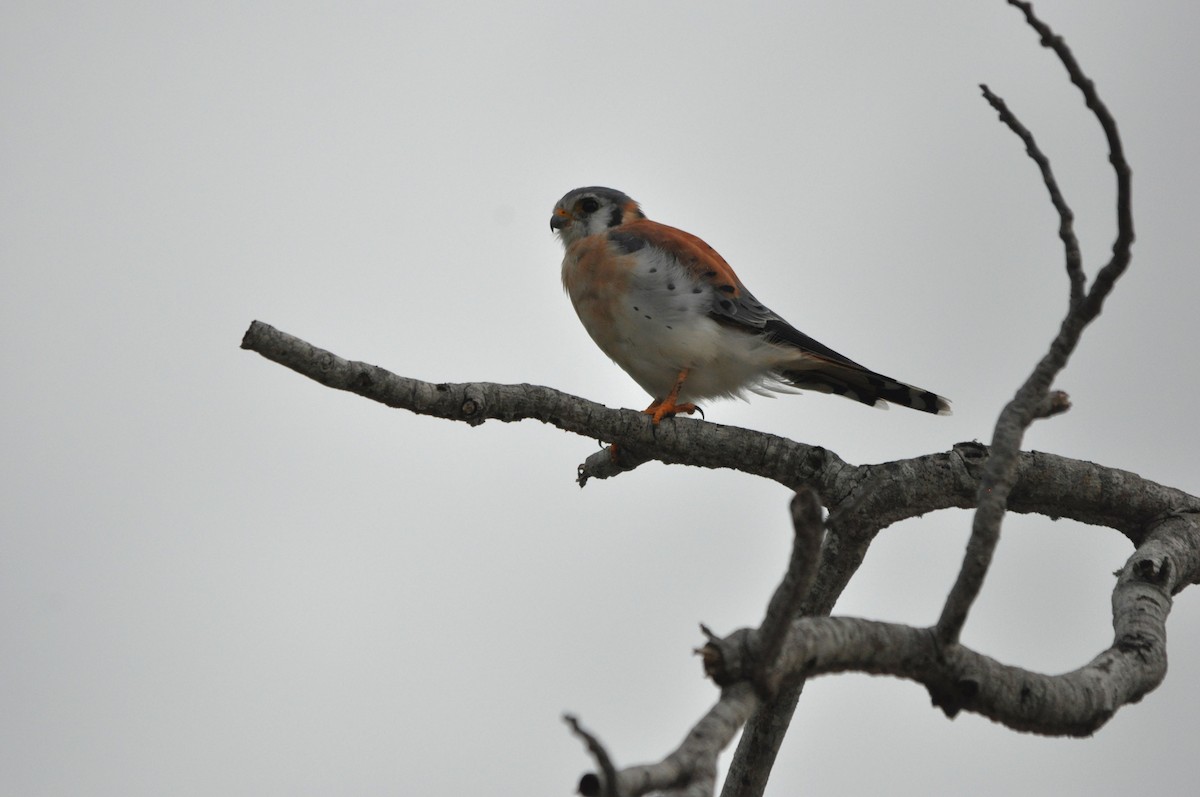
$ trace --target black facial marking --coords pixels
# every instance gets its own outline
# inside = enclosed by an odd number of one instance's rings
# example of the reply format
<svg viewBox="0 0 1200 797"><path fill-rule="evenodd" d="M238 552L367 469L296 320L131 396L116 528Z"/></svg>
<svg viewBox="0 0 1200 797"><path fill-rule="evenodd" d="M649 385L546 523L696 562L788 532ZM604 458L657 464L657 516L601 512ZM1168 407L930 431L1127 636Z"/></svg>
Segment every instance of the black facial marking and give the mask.
<svg viewBox="0 0 1200 797"><path fill-rule="evenodd" d="M623 210L619 207L614 207L612 210L608 226L613 227L619 226L622 222L623 218Z"/></svg>

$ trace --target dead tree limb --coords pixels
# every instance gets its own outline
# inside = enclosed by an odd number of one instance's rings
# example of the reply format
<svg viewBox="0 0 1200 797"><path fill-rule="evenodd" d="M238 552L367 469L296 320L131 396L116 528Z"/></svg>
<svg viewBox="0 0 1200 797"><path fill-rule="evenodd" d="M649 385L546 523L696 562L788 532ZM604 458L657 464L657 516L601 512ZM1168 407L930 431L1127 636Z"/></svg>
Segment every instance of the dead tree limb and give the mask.
<svg viewBox="0 0 1200 797"><path fill-rule="evenodd" d="M945 649L956 644L970 609L983 584L1016 483L1021 441L1031 422L1065 401L1051 398L1050 389L1054 379L1066 364L1086 326L1099 315L1103 302L1130 261L1134 237L1131 192L1131 170L1125 160L1116 122L1063 40L1035 15L1029 2L1007 0L1024 13L1027 23L1040 35L1042 45L1053 49L1104 131L1117 183L1117 233L1110 260L1100 269L1087 292L1078 242L1073 230L1073 214L1061 192L1048 159L1035 142L1033 136L1000 99L984 85L983 93L1005 124L1023 140L1027 152L1038 167L1059 217L1070 289L1069 310L1047 352L999 415L993 434L991 450L981 478L972 529L961 570L949 594L934 632L939 645ZM798 699L801 686L796 686L762 709L749 724L730 771L743 777L726 782L725 797L755 797L764 791L766 780ZM861 542L851 548L854 568L866 550Z"/></svg>

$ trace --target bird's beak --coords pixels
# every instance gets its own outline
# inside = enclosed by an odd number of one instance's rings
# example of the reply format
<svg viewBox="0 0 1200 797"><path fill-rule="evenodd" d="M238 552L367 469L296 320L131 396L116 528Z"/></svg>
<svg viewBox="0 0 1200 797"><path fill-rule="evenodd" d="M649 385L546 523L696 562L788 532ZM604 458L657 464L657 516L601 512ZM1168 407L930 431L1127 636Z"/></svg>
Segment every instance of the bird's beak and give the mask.
<svg viewBox="0 0 1200 797"><path fill-rule="evenodd" d="M561 208L556 208L550 221L550 226L551 230L556 232L560 230L571 222L571 217L565 209Z"/></svg>

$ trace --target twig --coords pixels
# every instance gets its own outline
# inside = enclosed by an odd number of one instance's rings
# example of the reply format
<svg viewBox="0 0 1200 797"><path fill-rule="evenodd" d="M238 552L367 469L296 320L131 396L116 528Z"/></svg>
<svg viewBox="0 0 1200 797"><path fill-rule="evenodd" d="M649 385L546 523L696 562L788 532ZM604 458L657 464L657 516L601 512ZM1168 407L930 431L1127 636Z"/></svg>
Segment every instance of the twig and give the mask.
<svg viewBox="0 0 1200 797"><path fill-rule="evenodd" d="M573 715L567 714L562 717L574 734L583 741L603 774L602 779L590 773L581 778L577 792L584 797L620 797L617 787L617 771L606 750L596 737L582 727Z"/></svg>
<svg viewBox="0 0 1200 797"><path fill-rule="evenodd" d="M1072 405L1068 394L1062 391L1050 391L1043 399L1035 410L1034 417L1037 419L1047 419L1066 412L1070 410Z"/></svg>
<svg viewBox="0 0 1200 797"><path fill-rule="evenodd" d="M582 730L573 716L565 718L577 735L584 740L604 774L587 773L580 779L579 792L584 797L636 797L652 792L673 797L711 797L715 788L718 757L760 702L752 685L741 681L723 690L717 702L694 726L677 749L659 762L616 770L603 747L591 734Z"/></svg>
<svg viewBox="0 0 1200 797"><path fill-rule="evenodd" d="M1082 93L1086 104L1102 127L1109 149L1109 160L1117 179L1117 235L1112 247L1112 258L1098 273L1086 300L1092 307L1091 317L1099 314L1104 299L1131 261L1131 248L1135 238L1131 190L1132 172L1125 158L1122 144L1115 119L1096 91L1093 81L1085 75L1061 36L1057 35L1034 14L1031 3L1020 0L1008 0L1009 4L1021 10L1028 24L1038 32L1042 45L1053 50L1065 67L1071 81Z"/></svg>
<svg viewBox="0 0 1200 797"><path fill-rule="evenodd" d="M1085 283L1080 246L1073 228L1074 214L1062 194L1052 170L1049 160L1036 143L1032 134L1008 108L1003 99L991 92L987 85L981 83L980 87L985 98L999 114L1001 120L1025 143L1027 155L1035 161L1041 172L1052 202L1060 217L1059 237L1064 244L1066 267L1070 283L1070 301L1073 306L1083 298Z"/></svg>

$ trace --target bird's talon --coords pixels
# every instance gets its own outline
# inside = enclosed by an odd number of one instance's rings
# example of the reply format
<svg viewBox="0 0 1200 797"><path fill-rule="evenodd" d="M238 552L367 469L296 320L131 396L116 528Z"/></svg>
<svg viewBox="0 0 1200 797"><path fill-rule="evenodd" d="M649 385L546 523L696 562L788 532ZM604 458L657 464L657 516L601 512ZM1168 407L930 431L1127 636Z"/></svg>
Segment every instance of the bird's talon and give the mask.
<svg viewBox="0 0 1200 797"><path fill-rule="evenodd" d="M673 417L679 414L691 414L699 412L703 418L703 412L697 405L689 403L677 404L673 402L669 403L664 401L653 404L643 412L651 417L652 424L656 426L665 418Z"/></svg>

